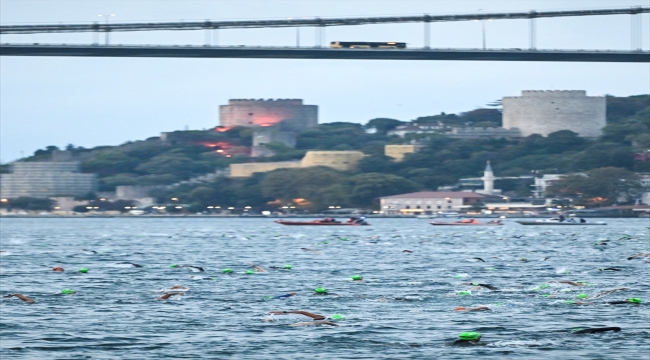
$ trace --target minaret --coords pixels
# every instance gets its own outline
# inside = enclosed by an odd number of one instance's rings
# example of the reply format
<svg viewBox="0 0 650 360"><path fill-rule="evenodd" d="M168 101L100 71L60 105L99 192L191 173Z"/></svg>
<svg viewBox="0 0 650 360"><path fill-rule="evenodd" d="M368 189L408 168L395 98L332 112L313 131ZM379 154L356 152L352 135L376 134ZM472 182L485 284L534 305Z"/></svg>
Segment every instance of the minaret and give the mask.
<svg viewBox="0 0 650 360"><path fill-rule="evenodd" d="M493 195L494 183L494 179L495 179L490 163L490 161L487 161L487 163L486 168L485 168L483 177L480 179L482 180L484 184L484 188L481 193L488 195Z"/></svg>

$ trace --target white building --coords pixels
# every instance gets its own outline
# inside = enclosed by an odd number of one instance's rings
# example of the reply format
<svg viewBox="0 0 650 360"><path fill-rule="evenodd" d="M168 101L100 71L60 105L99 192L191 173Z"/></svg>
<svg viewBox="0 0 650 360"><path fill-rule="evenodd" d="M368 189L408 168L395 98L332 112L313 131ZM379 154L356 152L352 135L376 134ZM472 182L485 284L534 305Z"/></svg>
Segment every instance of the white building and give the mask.
<svg viewBox="0 0 650 360"><path fill-rule="evenodd" d="M495 197L471 192L433 191L417 192L390 196L380 197L380 210L383 215L404 215L433 214L440 212L444 212L457 211L468 208L477 203L483 203L490 200L494 200ZM495 198L500 199L500 196Z"/></svg>

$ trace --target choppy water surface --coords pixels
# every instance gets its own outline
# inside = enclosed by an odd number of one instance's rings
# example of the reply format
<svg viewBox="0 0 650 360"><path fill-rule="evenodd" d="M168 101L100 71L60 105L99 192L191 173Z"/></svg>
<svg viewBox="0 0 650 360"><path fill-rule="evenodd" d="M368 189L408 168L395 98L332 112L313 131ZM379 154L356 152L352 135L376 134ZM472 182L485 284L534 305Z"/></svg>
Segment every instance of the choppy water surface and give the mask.
<svg viewBox="0 0 650 360"><path fill-rule="evenodd" d="M625 259L634 254L649 251L648 219L607 219L609 225L560 227L522 226L508 219L502 227L434 227L419 219L371 219L372 227L290 227L273 223L270 219L1 219L0 293L22 293L38 301L33 305L14 298L1 298L0 357L35 359L112 358L137 359L160 357L195 358L326 358L330 359L459 358L501 359L506 357L533 358L646 359L650 357L650 265L647 258ZM264 321L269 311L295 309L326 315L343 314L338 327L292 327L287 325L310 319L297 315L276 315ZM462 331L479 331L486 345L467 348L450 346ZM622 286L632 290L613 293L584 306L566 304L580 293L591 295ZM159 301L160 289L179 284L191 288L185 295ZM570 334L573 328L619 326L623 331L583 335ZM486 283L498 287L501 291L473 290L462 282ZM620 300L630 297L643 298L643 304L607 305L603 301ZM455 306L482 306L494 309L486 312L457 312ZM548 282L555 280L585 281L593 286L579 287ZM268 269L269 273L244 274L251 262ZM264 300L265 296L279 295L296 291L298 295L285 300ZM189 268L170 268L170 264L203 266L204 273L191 272ZM321 286L338 295L318 296L312 290ZM78 291L73 295L59 294L64 287ZM350 280L354 274L363 275L363 283ZM51 271L54 265L66 268L62 274ZM616 267L622 271L598 271L606 267ZM234 269L233 275L221 274L224 268ZM120 262L138 263L145 267L136 268ZM194 280L191 276L210 277L214 280ZM292 264L292 270L270 268ZM456 292L471 290L471 295L457 296ZM542 284L551 285L548 289L534 290ZM76 271L83 266L89 270L86 274Z"/></svg>

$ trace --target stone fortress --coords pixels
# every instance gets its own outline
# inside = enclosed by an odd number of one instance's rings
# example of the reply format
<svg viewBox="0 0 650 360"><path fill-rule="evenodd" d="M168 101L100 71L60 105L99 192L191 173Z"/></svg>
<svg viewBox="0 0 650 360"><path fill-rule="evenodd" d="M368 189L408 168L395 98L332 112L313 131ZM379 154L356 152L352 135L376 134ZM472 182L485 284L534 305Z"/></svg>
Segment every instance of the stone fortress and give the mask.
<svg viewBox="0 0 650 360"><path fill-rule="evenodd" d="M563 130L570 130L585 138L596 138L602 134L602 129L606 124L606 100L605 96L592 97L586 96L586 90L546 90L524 90L522 96L502 97L502 127L494 128L452 127L449 132L440 132L447 137L468 139L477 138L518 138L536 134L547 136L551 133ZM428 126L416 126L408 123L388 133L403 137L407 133L430 133L439 132L443 128L421 129Z"/></svg>
<svg viewBox="0 0 650 360"><path fill-rule="evenodd" d="M318 124L318 106L314 105L304 105L302 99L279 99L275 100L271 99L267 100L241 99L230 99L228 105L220 105L220 126L227 126L264 127L275 126L279 126L281 131L298 132L303 131Z"/></svg>
<svg viewBox="0 0 650 360"><path fill-rule="evenodd" d="M251 150L251 156L256 157L272 156L274 153L265 146L270 142L278 142L294 148L296 134L310 128L318 125L318 105L304 105L302 99L265 99L230 99L227 105L221 105L219 113L220 126L225 127L243 126L256 128L253 138L253 146Z"/></svg>
<svg viewBox="0 0 650 360"><path fill-rule="evenodd" d="M523 137L535 134L546 136L551 133L562 130L570 130L585 138L595 138L601 135L602 129L606 124L606 97L588 97L585 90L535 91L522 91L522 97L503 97L503 129L518 129Z"/></svg>

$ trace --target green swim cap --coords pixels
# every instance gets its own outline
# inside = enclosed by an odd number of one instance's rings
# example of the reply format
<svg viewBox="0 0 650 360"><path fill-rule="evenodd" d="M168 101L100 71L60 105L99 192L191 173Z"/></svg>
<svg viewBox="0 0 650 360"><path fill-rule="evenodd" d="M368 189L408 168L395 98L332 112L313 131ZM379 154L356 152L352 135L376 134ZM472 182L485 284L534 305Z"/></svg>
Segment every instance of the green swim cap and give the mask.
<svg viewBox="0 0 650 360"><path fill-rule="evenodd" d="M360 275L353 275L352 278L352 280L356 281L363 280L363 277Z"/></svg>
<svg viewBox="0 0 650 360"><path fill-rule="evenodd" d="M583 293L576 295L576 298L583 299L589 298L588 297L588 295Z"/></svg>
<svg viewBox="0 0 650 360"><path fill-rule="evenodd" d="M460 291L456 293L458 294L456 295L462 296L467 295L471 295L471 291Z"/></svg>
<svg viewBox="0 0 650 360"><path fill-rule="evenodd" d="M494 268L486 268L486 270L490 271L494 271L496 269Z"/></svg>
<svg viewBox="0 0 650 360"><path fill-rule="evenodd" d="M88 271L88 269L86 268L80 268L78 271L81 273L87 273Z"/></svg>
<svg viewBox="0 0 650 360"><path fill-rule="evenodd" d="M327 290L324 288L322 288L318 287L320 288L316 288L313 290L317 293L322 294L327 293Z"/></svg>
<svg viewBox="0 0 650 360"><path fill-rule="evenodd" d="M481 336L481 334L477 332L464 332L458 335L461 340L476 340L480 338Z"/></svg>
<svg viewBox="0 0 650 360"><path fill-rule="evenodd" d="M168 266L171 268L175 268L180 266L176 264L172 264Z"/></svg>
<svg viewBox="0 0 650 360"><path fill-rule="evenodd" d="M324 241L323 244L329 244L329 242L328 241Z"/></svg>
<svg viewBox="0 0 650 360"><path fill-rule="evenodd" d="M479 283L471 283L471 285L476 286L480 286Z"/></svg>
<svg viewBox="0 0 650 360"><path fill-rule="evenodd" d="M273 299L272 298L272 296L266 296L262 299L267 300Z"/></svg>
<svg viewBox="0 0 650 360"><path fill-rule="evenodd" d="M287 264L282 268L287 269L292 269L292 265L288 264Z"/></svg>
<svg viewBox="0 0 650 360"><path fill-rule="evenodd" d="M229 268L226 268L222 270L222 273L233 273L233 270Z"/></svg>
<svg viewBox="0 0 650 360"><path fill-rule="evenodd" d="M61 292L63 294L74 294L75 292L74 290L70 289L62 289Z"/></svg>
<svg viewBox="0 0 650 360"><path fill-rule="evenodd" d="M344 241L349 239L346 237L341 237L340 240L344 240Z"/></svg>
<svg viewBox="0 0 650 360"><path fill-rule="evenodd" d="M637 304L642 302L641 298L630 298L626 299L628 302L633 303L637 303Z"/></svg>
<svg viewBox="0 0 650 360"><path fill-rule="evenodd" d="M543 294L542 296L546 297L550 297L552 295L550 294Z"/></svg>
<svg viewBox="0 0 650 360"><path fill-rule="evenodd" d="M247 274L254 274L257 273L253 270L248 270L244 273Z"/></svg>
<svg viewBox="0 0 650 360"><path fill-rule="evenodd" d="M336 320L341 320L345 318L344 315L340 314L335 314L331 316L331 319Z"/></svg>
<svg viewBox="0 0 650 360"><path fill-rule="evenodd" d="M523 262L525 262L529 260L526 258L520 258L522 259L518 259Z"/></svg>
<svg viewBox="0 0 650 360"><path fill-rule="evenodd" d="M572 300L568 300L564 302L567 304L573 304L576 302Z"/></svg>

